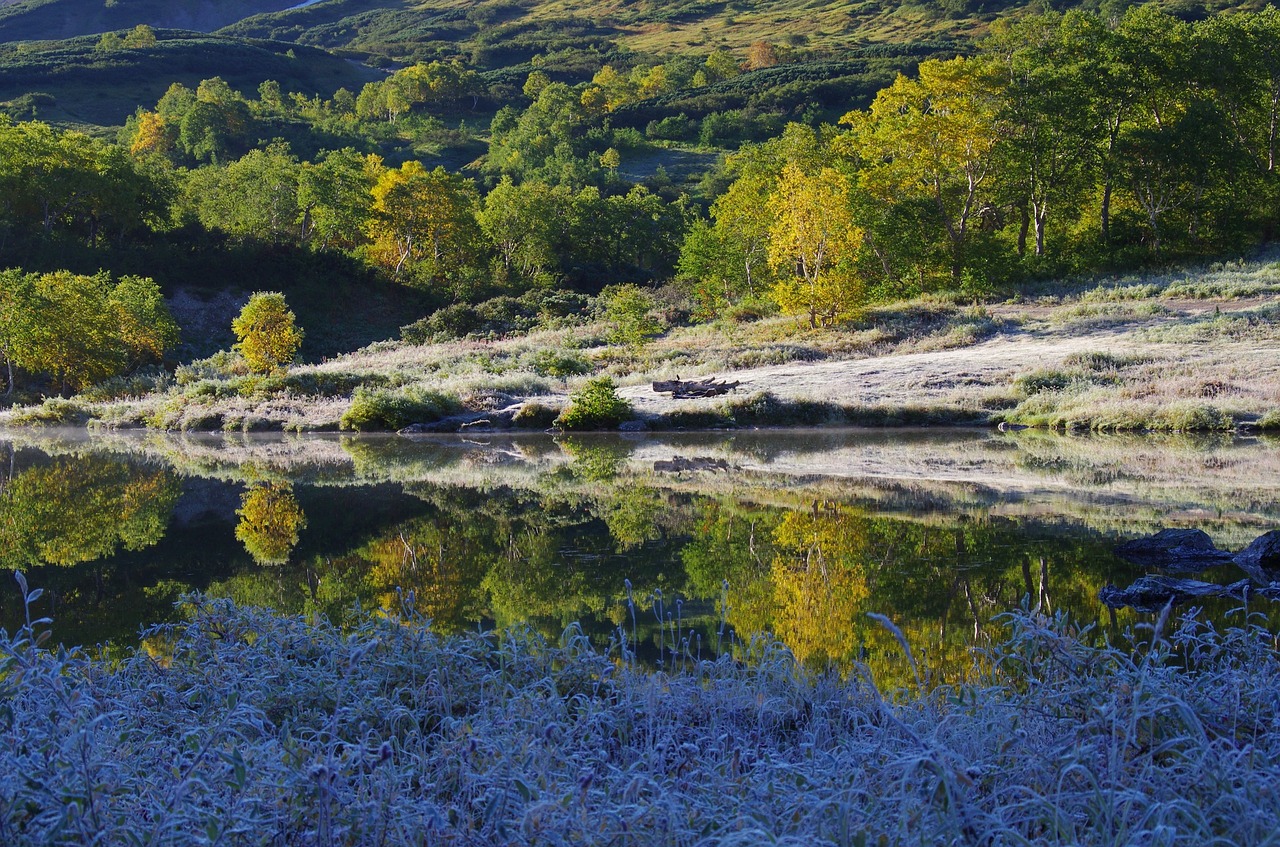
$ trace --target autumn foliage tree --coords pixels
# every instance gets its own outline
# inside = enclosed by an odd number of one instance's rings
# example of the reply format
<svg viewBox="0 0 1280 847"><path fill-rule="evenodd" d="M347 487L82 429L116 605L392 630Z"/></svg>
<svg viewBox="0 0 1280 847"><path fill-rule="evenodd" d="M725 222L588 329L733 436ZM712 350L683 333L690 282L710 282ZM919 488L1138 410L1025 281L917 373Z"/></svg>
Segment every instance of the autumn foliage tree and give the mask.
<svg viewBox="0 0 1280 847"><path fill-rule="evenodd" d="M306 525L306 518L290 485L281 483L266 483L252 486L242 494L241 507L236 511L239 519L235 532L236 537L259 564L285 564L299 540L300 532Z"/></svg>
<svg viewBox="0 0 1280 847"><path fill-rule="evenodd" d="M862 284L853 267L862 234L853 221L849 201L850 186L847 177L830 167L811 175L804 173L797 165L789 164L784 167L776 189L769 199L774 220L769 230L768 259L780 279L774 286L774 297L785 312L808 315L810 326L835 323L841 316L861 306Z"/></svg>
<svg viewBox="0 0 1280 847"><path fill-rule="evenodd" d="M288 308L284 295L278 292L255 292L231 324L238 341L236 348L245 359L251 371L255 373L267 373L282 369L292 362L303 340L303 331L296 326L296 315Z"/></svg>

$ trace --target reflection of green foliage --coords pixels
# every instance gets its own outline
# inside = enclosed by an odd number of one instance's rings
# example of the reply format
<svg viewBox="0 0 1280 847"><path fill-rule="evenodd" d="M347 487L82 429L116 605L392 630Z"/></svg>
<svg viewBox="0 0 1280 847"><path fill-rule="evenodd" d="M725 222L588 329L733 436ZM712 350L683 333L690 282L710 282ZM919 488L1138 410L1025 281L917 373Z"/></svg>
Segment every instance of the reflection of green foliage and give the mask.
<svg viewBox="0 0 1280 847"><path fill-rule="evenodd" d="M290 485L281 483L268 483L251 487L242 496L241 508L236 511L240 519L236 529L236 536L259 564L285 564L293 549L298 543L300 530L306 527L306 519Z"/></svg>
<svg viewBox="0 0 1280 847"><path fill-rule="evenodd" d="M381 607L389 611L397 608L397 592L413 592L417 611L431 618L436 629L447 632L457 632L479 617L483 607L479 588L484 569L492 555L493 539L485 537L485 522L464 519L456 520L451 517L437 522L426 519L418 519L397 527L395 532L369 542L357 552L370 563L369 578Z"/></svg>
<svg viewBox="0 0 1280 847"><path fill-rule="evenodd" d="M559 441L564 451L574 457L570 469L575 477L585 481L606 481L615 478L626 456L626 449L612 441L600 442L589 442L573 438L565 438Z"/></svg>
<svg viewBox="0 0 1280 847"><path fill-rule="evenodd" d="M668 509L668 504L660 494L652 489L638 486L620 487L602 504L602 516L619 552L635 549L645 543L661 539L658 522Z"/></svg>
<svg viewBox="0 0 1280 847"><path fill-rule="evenodd" d="M22 471L9 482L0 501L0 559L9 567L22 567L42 563L67 566L100 559L122 549L136 551L154 545L163 537L171 513L181 491L179 480L166 469L138 466L92 454L72 459L61 458Z"/></svg>

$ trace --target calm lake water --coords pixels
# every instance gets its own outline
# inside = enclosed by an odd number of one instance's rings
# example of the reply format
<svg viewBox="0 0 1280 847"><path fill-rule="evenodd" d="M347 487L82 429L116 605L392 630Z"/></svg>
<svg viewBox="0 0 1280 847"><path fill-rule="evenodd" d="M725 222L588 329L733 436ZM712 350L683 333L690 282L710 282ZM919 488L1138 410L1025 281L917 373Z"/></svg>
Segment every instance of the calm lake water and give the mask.
<svg viewBox="0 0 1280 847"><path fill-rule="evenodd" d="M53 635L63 643L133 645L144 625L180 618L174 601L190 590L339 620L356 609L397 611L407 598L442 631L526 625L555 639L575 620L601 646L624 634L652 661L669 660L671 645L707 656L724 649L744 650L754 632L772 631L808 664L863 662L892 674L902 651L869 611L891 617L931 669L944 676L961 675L979 648L1003 637L999 615L1027 602L1114 633L1143 619L1129 610L1111 614L1096 597L1107 582L1124 585L1143 573L1112 554L1116 543L1167 527L1200 527L1233 551L1280 524L1280 443L1258 438L1106 438L981 431L826 430L613 436L464 438L225 436L180 437L145 434L9 433L0 444L0 557L46 592L34 612L54 618ZM0 624L11 631L22 621L16 584L6 575L0 588Z"/></svg>

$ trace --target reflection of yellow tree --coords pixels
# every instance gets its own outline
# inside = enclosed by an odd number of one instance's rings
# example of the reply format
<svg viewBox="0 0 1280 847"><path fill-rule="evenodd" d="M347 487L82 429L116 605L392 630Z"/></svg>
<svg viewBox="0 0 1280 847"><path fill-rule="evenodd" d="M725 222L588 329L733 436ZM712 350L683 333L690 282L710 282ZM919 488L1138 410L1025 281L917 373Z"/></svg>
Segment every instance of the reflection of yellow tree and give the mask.
<svg viewBox="0 0 1280 847"><path fill-rule="evenodd" d="M267 483L253 486L242 494L241 508L236 511L240 519L235 531L236 537L259 564L285 564L293 549L298 543L300 531L306 526L306 519L290 485L282 483Z"/></svg>
<svg viewBox="0 0 1280 847"><path fill-rule="evenodd" d="M390 610L396 607L395 590L413 591L417 611L431 618L436 628L444 632L457 631L462 625L479 617L481 608L479 585L483 570L474 560L476 556L464 532L440 528L427 521L413 521L396 533L371 542L360 553L372 563L369 578L381 598L382 608Z"/></svg>
<svg viewBox="0 0 1280 847"><path fill-rule="evenodd" d="M13 568L33 564L71 565L97 560L115 552L121 547L135 552L156 544L163 536L171 513L182 489L176 477L166 470L139 467L90 455L73 460L59 460L25 470L10 481L0 502L0 559Z"/></svg>
<svg viewBox="0 0 1280 847"><path fill-rule="evenodd" d="M786 643L801 662L822 661L845 662L854 655L858 645L851 623L869 594L866 579L867 539L864 521L842 511L789 512L774 531L775 556L770 570L776 603L775 634Z"/></svg>

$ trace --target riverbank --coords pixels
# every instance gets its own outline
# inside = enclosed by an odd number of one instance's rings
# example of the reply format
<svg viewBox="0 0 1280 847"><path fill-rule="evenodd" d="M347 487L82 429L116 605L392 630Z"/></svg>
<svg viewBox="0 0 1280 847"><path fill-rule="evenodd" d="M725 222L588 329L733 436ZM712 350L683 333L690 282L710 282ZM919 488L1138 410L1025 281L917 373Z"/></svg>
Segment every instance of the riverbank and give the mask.
<svg viewBox="0 0 1280 847"><path fill-rule="evenodd" d="M1091 646L1068 624L1024 613L1011 617L1009 641L976 659L973 680L959 687L933 689L926 678L904 691L880 691L866 675L807 674L775 643L763 639L716 660L680 640L656 673L633 665L625 625L608 655L592 648L570 628L559 646L517 634L438 637L420 619L363 618L347 633L325 623L197 600L185 625L150 631L140 652L116 664L36 648L26 631L0 638L0 837L8 846L189 841L235 844L535 844L592 843L704 845L783 843L858 845L882 843L1263 844L1280 828L1276 797L1280 732L1268 717L1280 680L1273 637L1262 630L1162 625L1122 647Z"/></svg>
<svg viewBox="0 0 1280 847"><path fill-rule="evenodd" d="M395 430L414 425L440 431L546 428L587 378L606 374L634 411L627 427L654 429L706 429L762 426L950 424L1027 426L1100 431L1226 431L1280 428L1280 262L1231 264L1158 277L1108 279L976 307L933 299L871 307L860 320L838 327L811 329L788 317L674 327L639 347L609 344L606 324L573 325L500 340L418 344L385 341L341 357L269 377L238 373L228 355L180 367L175 377L127 382L3 414L0 424L64 423L180 430ZM679 400L652 391L652 381L710 376L740 384L723 397Z"/></svg>

